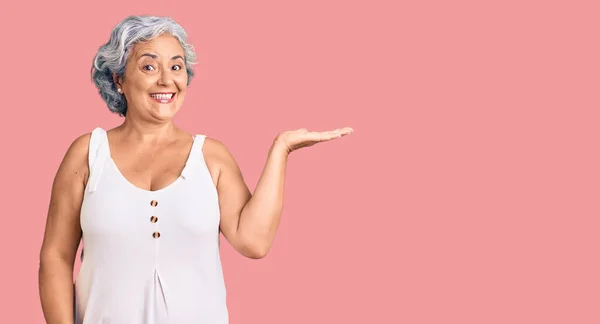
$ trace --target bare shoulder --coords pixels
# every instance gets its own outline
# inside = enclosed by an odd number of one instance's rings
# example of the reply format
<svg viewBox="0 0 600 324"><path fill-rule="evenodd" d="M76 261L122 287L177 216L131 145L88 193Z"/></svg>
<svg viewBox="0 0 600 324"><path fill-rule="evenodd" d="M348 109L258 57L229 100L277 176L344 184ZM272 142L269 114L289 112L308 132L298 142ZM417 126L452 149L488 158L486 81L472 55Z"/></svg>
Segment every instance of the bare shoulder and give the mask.
<svg viewBox="0 0 600 324"><path fill-rule="evenodd" d="M231 158L231 154L229 150L225 144L219 140L208 136L206 136L205 139L203 153L204 151L205 156L215 159L221 160Z"/></svg>
<svg viewBox="0 0 600 324"><path fill-rule="evenodd" d="M58 171L57 176L63 175L66 176L75 176L78 178L86 180L89 173L88 161L89 145L91 137L91 133L87 133L78 136L71 142L64 156Z"/></svg>
<svg viewBox="0 0 600 324"><path fill-rule="evenodd" d="M77 156L81 157L83 154L83 156L87 156L90 141L91 137L91 133L87 133L80 135L73 140L69 148L69 152L76 155Z"/></svg>
<svg viewBox="0 0 600 324"><path fill-rule="evenodd" d="M230 151L226 145L221 141L212 137L206 136L204 142L203 148L203 152L206 162L212 164L220 170L226 165L232 162L233 157Z"/></svg>
<svg viewBox="0 0 600 324"><path fill-rule="evenodd" d="M203 152L207 165L214 176L218 179L223 172L233 171L237 173L239 169L234 157L228 147L221 141L206 135L204 143Z"/></svg>
<svg viewBox="0 0 600 324"><path fill-rule="evenodd" d="M70 145L65 155L65 159L67 159L72 162L80 162L78 163L85 162L86 165L89 151L89 146L91 137L91 133L86 133L75 138Z"/></svg>

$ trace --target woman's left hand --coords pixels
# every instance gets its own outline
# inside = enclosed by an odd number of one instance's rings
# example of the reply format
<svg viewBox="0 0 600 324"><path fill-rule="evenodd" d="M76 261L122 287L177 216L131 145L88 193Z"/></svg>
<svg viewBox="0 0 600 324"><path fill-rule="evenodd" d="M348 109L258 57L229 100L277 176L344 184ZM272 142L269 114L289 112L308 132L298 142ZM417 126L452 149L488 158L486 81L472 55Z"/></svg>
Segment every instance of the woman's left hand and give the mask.
<svg viewBox="0 0 600 324"><path fill-rule="evenodd" d="M287 150L288 154L300 148L308 147L320 142L324 142L343 137L352 133L353 129L349 127L337 129L331 131L319 132L310 132L304 128L283 132L278 135L275 140L275 144L282 144Z"/></svg>

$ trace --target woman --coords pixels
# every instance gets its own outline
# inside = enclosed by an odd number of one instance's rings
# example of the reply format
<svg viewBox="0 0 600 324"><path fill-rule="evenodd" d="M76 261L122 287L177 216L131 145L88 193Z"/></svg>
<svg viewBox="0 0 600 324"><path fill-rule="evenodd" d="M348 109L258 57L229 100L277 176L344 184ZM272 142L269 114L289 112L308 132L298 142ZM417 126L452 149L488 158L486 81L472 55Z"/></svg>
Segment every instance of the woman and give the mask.
<svg viewBox="0 0 600 324"><path fill-rule="evenodd" d="M121 125L108 131L98 128L76 139L68 149L54 180L45 233L41 250L39 278L41 304L47 323L109 323L116 324L157 323L229 323L219 251L219 232L241 254L250 258L263 258L270 249L281 215L286 164L289 154L297 149L350 134L353 129L345 128L327 132L308 132L304 129L283 132L274 137L263 172L253 194L249 190L232 155L222 143L204 135L193 135L177 127L172 119L182 106L188 86L193 76L194 53L181 26L168 18L138 16L127 18L115 27L107 44L100 48L95 58L92 75L100 94L111 111L125 117ZM80 239L85 250L73 293L73 268Z"/></svg>

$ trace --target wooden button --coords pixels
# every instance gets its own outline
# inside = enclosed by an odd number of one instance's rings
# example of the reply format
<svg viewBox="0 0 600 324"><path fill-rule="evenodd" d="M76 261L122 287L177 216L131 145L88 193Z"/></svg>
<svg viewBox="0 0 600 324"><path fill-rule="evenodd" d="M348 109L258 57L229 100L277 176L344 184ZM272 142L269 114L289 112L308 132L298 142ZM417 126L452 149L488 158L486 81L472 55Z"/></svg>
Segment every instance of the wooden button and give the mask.
<svg viewBox="0 0 600 324"><path fill-rule="evenodd" d="M152 223L156 223L158 221L158 217L156 216L151 216L150 220L151 220Z"/></svg>
<svg viewBox="0 0 600 324"><path fill-rule="evenodd" d="M153 235L154 238L159 238L160 237L160 233L158 232L154 232Z"/></svg>
<svg viewBox="0 0 600 324"><path fill-rule="evenodd" d="M159 203L155 200L153 200L150 202L151 206L156 207L158 204Z"/></svg>

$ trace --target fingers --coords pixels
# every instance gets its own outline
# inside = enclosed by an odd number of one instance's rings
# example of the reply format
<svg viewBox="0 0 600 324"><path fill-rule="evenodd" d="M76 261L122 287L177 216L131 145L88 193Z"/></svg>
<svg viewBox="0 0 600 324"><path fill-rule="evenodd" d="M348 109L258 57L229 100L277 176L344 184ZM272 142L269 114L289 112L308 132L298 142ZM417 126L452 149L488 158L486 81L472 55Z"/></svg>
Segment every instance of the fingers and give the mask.
<svg viewBox="0 0 600 324"><path fill-rule="evenodd" d="M323 132L321 133L330 133L341 134L345 135L349 134L353 132L353 129L350 127L343 127L345 128L340 128Z"/></svg>
<svg viewBox="0 0 600 324"><path fill-rule="evenodd" d="M329 131L329 132L342 134L345 135L349 134L353 132L353 129L349 127L343 127L345 128L341 128Z"/></svg>
<svg viewBox="0 0 600 324"><path fill-rule="evenodd" d="M306 139L309 141L318 142L330 139L331 137L332 139L332 135L327 132L308 132L306 135Z"/></svg>
<svg viewBox="0 0 600 324"><path fill-rule="evenodd" d="M314 131L310 132L305 128L300 128L293 130L297 132L312 133L340 133L346 135L352 133L353 133L353 129L350 127L343 127L345 128L340 128L332 130L321 132L316 132Z"/></svg>
<svg viewBox="0 0 600 324"><path fill-rule="evenodd" d="M294 130L305 134L301 137L310 142L318 142L327 141L345 136L353 133L353 129L349 127L340 128L328 131L320 132L313 131L311 132L305 128L301 128Z"/></svg>
<svg viewBox="0 0 600 324"><path fill-rule="evenodd" d="M326 141L338 138L340 138L345 135L349 134L351 132L343 132L339 130L335 130L333 131L319 132L315 132L309 133L312 140L321 141Z"/></svg>
<svg viewBox="0 0 600 324"><path fill-rule="evenodd" d="M325 132L321 134L321 139L325 141L330 140L337 138L341 138L343 136L338 132L330 131L332 132Z"/></svg>
<svg viewBox="0 0 600 324"><path fill-rule="evenodd" d="M302 142L309 143L314 143L331 140L332 139L340 137L338 134L334 134L330 132L308 132L302 138Z"/></svg>
<svg viewBox="0 0 600 324"><path fill-rule="evenodd" d="M327 134L336 138L343 137L343 136L351 134L353 131L353 129L349 127L345 127L345 128L336 129L331 131L325 132Z"/></svg>

